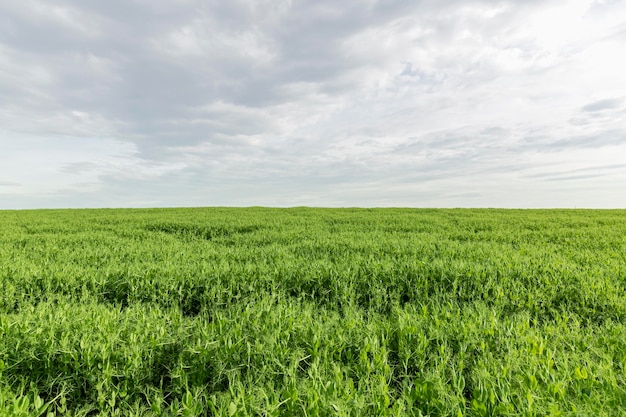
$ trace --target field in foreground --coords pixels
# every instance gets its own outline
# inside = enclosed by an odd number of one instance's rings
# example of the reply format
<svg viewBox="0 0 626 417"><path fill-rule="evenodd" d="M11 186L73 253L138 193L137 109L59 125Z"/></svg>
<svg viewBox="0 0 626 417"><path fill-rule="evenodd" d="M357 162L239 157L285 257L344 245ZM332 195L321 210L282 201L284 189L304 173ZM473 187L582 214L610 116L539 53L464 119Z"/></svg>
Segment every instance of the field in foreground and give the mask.
<svg viewBox="0 0 626 417"><path fill-rule="evenodd" d="M307 416L626 416L626 211L556 210L268 209L198 209L0 211L0 416L60 415Z"/></svg>

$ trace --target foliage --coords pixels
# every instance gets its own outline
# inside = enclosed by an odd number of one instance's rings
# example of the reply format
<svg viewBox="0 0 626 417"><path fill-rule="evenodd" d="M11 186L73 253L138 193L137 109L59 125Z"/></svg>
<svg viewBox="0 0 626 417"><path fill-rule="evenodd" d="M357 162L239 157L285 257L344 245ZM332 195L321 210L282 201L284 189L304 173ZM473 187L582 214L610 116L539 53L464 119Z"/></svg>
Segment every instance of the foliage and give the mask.
<svg viewBox="0 0 626 417"><path fill-rule="evenodd" d="M599 416L626 415L626 211L575 210L499 210L198 208L194 209L1 211L0 219L0 416L104 415L210 416Z"/></svg>

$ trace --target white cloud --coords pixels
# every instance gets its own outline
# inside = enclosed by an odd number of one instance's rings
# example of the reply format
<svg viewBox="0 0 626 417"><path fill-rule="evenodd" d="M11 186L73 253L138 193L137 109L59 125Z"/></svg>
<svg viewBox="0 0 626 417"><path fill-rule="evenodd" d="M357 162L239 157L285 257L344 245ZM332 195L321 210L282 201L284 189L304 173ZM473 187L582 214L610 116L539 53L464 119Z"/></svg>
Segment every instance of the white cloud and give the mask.
<svg viewBox="0 0 626 417"><path fill-rule="evenodd" d="M0 194L17 206L258 204L284 205L519 206L626 206L619 192L625 173L618 156L626 154L626 61L625 54L626 6L623 2L593 1L502 2L476 1L415 2L399 0L384 2L196 2L63 1L52 4L31 0L20 3L0 2L0 124L6 130L0 134L7 166L1 170Z"/></svg>
<svg viewBox="0 0 626 417"><path fill-rule="evenodd" d="M206 18L197 18L181 27L176 28L168 33L162 38L155 41L157 48L176 57L184 57L199 58L205 61L210 67L210 61L230 60L237 59L243 60L249 65L255 66L267 65L271 63L276 54L271 39L258 29L234 30L224 26L214 19Z"/></svg>
<svg viewBox="0 0 626 417"><path fill-rule="evenodd" d="M5 11L9 11L34 25L49 25L53 27L57 30L66 31L76 36L91 37L98 36L102 34L99 28L98 19L90 13L84 11L70 5L61 5L50 2L39 0L23 0L19 2L3 1L2 6Z"/></svg>
<svg viewBox="0 0 626 417"><path fill-rule="evenodd" d="M186 168L187 164L181 162L169 163L148 162L137 157L136 147L131 143L111 139L56 136L45 138L24 134L17 135L1 130L0 135L3 139L3 151L0 155L0 176L3 180L0 190L0 196L37 196L45 200L60 193L66 194L71 192L78 201L84 193L98 193L102 188L102 178L121 180L153 180Z"/></svg>

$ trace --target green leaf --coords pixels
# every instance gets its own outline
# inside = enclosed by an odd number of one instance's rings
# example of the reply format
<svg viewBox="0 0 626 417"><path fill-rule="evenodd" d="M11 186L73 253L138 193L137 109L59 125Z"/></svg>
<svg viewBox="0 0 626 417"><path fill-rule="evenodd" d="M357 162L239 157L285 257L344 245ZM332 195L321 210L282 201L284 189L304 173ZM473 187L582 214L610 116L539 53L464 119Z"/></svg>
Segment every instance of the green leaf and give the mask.
<svg viewBox="0 0 626 417"><path fill-rule="evenodd" d="M235 403L231 401L229 405L228 412L231 417L235 415L237 412L237 407Z"/></svg>

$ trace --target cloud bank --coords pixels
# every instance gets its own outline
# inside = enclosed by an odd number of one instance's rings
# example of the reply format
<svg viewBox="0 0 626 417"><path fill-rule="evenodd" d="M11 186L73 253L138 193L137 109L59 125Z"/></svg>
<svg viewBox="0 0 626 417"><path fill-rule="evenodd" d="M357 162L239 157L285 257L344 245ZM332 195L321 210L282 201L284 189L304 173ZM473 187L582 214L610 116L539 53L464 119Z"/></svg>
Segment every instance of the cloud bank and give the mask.
<svg viewBox="0 0 626 417"><path fill-rule="evenodd" d="M626 81L626 4L618 1L377 1L166 1L26 0L18 2L0 0L0 208L243 205L543 207L626 207Z"/></svg>

